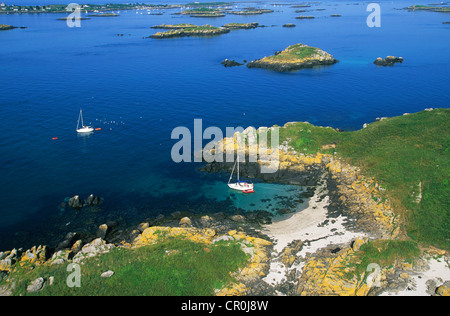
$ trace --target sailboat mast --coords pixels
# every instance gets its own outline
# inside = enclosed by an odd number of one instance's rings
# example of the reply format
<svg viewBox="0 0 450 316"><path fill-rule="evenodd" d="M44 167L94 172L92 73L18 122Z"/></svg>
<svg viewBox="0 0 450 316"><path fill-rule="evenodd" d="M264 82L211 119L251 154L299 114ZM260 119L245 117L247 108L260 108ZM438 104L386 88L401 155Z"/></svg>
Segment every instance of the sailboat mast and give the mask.
<svg viewBox="0 0 450 316"><path fill-rule="evenodd" d="M81 112L80 112L77 123L77 131L79 128L80 116Z"/></svg>
<svg viewBox="0 0 450 316"><path fill-rule="evenodd" d="M82 110L80 108L80 114L82 125L82 129L84 126L83 118L82 114Z"/></svg>
<svg viewBox="0 0 450 316"><path fill-rule="evenodd" d="M237 155L237 180L239 183L239 155Z"/></svg>

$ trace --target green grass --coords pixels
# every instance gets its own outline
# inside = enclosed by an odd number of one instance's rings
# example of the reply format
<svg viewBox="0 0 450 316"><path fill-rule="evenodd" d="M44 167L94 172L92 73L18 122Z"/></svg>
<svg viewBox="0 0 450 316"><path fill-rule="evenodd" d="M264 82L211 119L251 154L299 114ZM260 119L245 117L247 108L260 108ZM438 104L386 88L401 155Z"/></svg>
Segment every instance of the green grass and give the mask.
<svg viewBox="0 0 450 316"><path fill-rule="evenodd" d="M134 249L117 248L107 254L94 258L88 259L85 264L81 265L81 287L69 288L66 284L66 280L70 273L66 271L68 265L54 266L37 266L32 269L28 266L21 267L10 275L16 280L16 289L13 295L77 295L84 296L107 295L160 296L213 295L214 289L222 287L233 280L230 273L243 266L248 259L248 255L243 252L238 244L233 242L225 244L224 242L209 246L178 238L172 238L152 246L146 246ZM44 287L41 291L31 294L26 292L26 287L30 282L38 277L49 277L54 276L55 280L53 285ZM116 273L111 278L101 278L100 274L110 269Z"/></svg>
<svg viewBox="0 0 450 316"><path fill-rule="evenodd" d="M351 164L360 167L365 175L373 177L385 188L394 204L396 211L400 213L405 221L406 229L409 236L418 242L422 242L446 249L450 249L450 193L449 177L450 173L450 109L438 109L433 111L425 111L413 114L391 118L370 124L367 128L350 132L338 132L329 128L316 127L306 123L297 123L280 130L280 141L290 138L290 144L296 151L306 153L314 153L318 152L331 153L335 152ZM335 149L322 150L322 145L333 144L337 145ZM419 183L422 187L422 198L418 203Z"/></svg>
<svg viewBox="0 0 450 316"><path fill-rule="evenodd" d="M371 241L361 246L357 256L349 265L355 269L351 272L347 273L346 277L350 279L356 276L362 276L370 264L377 264L382 268L388 268L393 266L397 262L404 262L413 263L415 258L420 255L420 250L415 242L411 241L389 240L379 240L375 241Z"/></svg>
<svg viewBox="0 0 450 316"><path fill-rule="evenodd" d="M307 46L302 45L304 44L296 44L288 47L283 51L279 54L267 58L273 61L294 60L298 59L299 60L309 57L315 54L318 50L318 49L313 47Z"/></svg>

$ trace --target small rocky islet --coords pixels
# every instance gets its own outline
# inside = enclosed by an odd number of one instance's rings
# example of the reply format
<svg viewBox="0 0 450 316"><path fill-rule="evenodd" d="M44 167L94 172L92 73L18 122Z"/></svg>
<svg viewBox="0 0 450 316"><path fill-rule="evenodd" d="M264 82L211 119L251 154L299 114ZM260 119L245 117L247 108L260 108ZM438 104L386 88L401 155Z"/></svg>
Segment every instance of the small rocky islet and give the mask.
<svg viewBox="0 0 450 316"><path fill-rule="evenodd" d="M0 31L4 31L9 30L20 28L21 29L25 29L28 27L22 26L23 27L18 27L10 25L4 24L0 24Z"/></svg>
<svg viewBox="0 0 450 316"><path fill-rule="evenodd" d="M404 60L403 57L389 56L387 56L387 57L383 59L384 58L378 57L374 62L374 64L378 66L392 66L396 63L403 63Z"/></svg>

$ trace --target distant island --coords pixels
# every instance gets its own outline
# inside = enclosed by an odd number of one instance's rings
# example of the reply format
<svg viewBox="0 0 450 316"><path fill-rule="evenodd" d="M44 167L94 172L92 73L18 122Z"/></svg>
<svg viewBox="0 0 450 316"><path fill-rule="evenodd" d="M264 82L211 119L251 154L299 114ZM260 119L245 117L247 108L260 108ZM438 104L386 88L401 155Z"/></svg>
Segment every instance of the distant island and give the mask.
<svg viewBox="0 0 450 316"><path fill-rule="evenodd" d="M208 18L215 17L224 17L225 15L222 11L221 9L216 9L204 7L199 7L201 8L196 8L183 11L179 13L175 13L173 14L180 15L188 15L191 17L204 17Z"/></svg>
<svg viewBox="0 0 450 316"><path fill-rule="evenodd" d="M22 29L26 29L28 27L23 26L19 27L14 26L5 24L0 24L0 31L10 30L18 28Z"/></svg>
<svg viewBox="0 0 450 316"><path fill-rule="evenodd" d="M6 30L10 30L16 28L16 27L9 25L4 24L0 24L0 31Z"/></svg>
<svg viewBox="0 0 450 316"><path fill-rule="evenodd" d="M164 28L172 29L165 32L159 32L152 35L147 38L159 39L180 37L199 36L214 36L224 34L229 32L230 30L226 28L220 27L216 27L209 25L198 26L196 25L189 25L188 27L182 26L180 27L176 25L165 25Z"/></svg>
<svg viewBox="0 0 450 316"><path fill-rule="evenodd" d="M250 23L230 23L226 24L223 26L224 28L233 29L251 29L256 28L260 25L258 24L260 23L254 22Z"/></svg>
<svg viewBox="0 0 450 316"><path fill-rule="evenodd" d="M450 7L439 7L435 6L417 5L414 5L404 8L409 11L428 11L433 12L450 13Z"/></svg>
<svg viewBox="0 0 450 316"><path fill-rule="evenodd" d="M93 14L87 15L90 17L116 17L120 15L113 13L99 13L97 14Z"/></svg>
<svg viewBox="0 0 450 316"><path fill-rule="evenodd" d="M245 10L237 11L232 11L231 13L235 15L258 15L266 13L271 13L275 11L268 9L267 9L247 8L243 9Z"/></svg>
<svg viewBox="0 0 450 316"><path fill-rule="evenodd" d="M179 8L183 5L163 5L141 4L136 3L134 4L110 4L99 5L95 4L80 4L81 10L85 12L95 12L108 11L129 10L152 9L170 9ZM0 14L4 14L43 13L67 13L67 5L63 4L43 5L33 5L29 6L21 5L6 5L6 4L0 7Z"/></svg>
<svg viewBox="0 0 450 316"><path fill-rule="evenodd" d="M274 53L275 55L252 61L247 64L247 67L252 68L264 68L279 71L283 71L298 70L304 68L310 68L319 65L331 65L338 62L332 55L318 48L312 47L300 43L288 47L283 51Z"/></svg>

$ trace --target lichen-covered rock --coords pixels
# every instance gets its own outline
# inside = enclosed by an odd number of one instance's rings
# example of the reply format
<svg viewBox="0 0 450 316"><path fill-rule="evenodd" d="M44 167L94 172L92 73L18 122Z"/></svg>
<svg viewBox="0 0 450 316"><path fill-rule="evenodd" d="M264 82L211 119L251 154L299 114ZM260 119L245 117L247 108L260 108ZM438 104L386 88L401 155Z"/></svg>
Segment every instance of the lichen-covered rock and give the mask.
<svg viewBox="0 0 450 316"><path fill-rule="evenodd" d="M436 290L436 294L440 296L450 296L450 281L446 281L443 285L439 286Z"/></svg>
<svg viewBox="0 0 450 316"><path fill-rule="evenodd" d="M94 257L101 254L107 253L116 246L112 245L114 244L108 244L103 240L104 239L98 238L87 244L83 246L81 250L74 256L73 261L73 262L78 263L82 262L85 259L89 258Z"/></svg>
<svg viewBox="0 0 450 316"><path fill-rule="evenodd" d="M340 253L335 256L316 256L309 259L303 268L303 272L298 285L297 294L304 296L366 296L371 288L363 281L363 278L351 277L347 275L352 269L346 264L353 259L355 255L354 251L350 248L338 252Z"/></svg>

